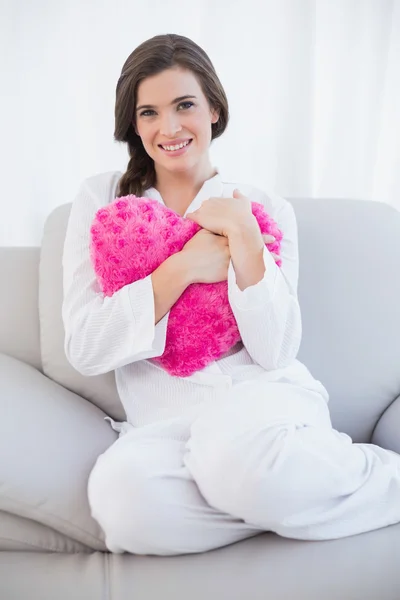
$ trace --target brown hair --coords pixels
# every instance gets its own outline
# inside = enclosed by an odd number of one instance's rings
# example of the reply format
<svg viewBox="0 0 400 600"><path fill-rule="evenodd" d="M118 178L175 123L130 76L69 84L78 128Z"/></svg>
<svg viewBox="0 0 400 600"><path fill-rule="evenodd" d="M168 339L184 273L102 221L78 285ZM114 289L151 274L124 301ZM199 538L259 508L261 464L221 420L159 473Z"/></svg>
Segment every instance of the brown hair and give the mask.
<svg viewBox="0 0 400 600"><path fill-rule="evenodd" d="M208 100L211 109L219 110L219 120L212 125L212 140L218 137L225 131L229 118L228 102L222 85L208 56L203 49L187 37L174 34L157 35L139 45L129 56L123 66L116 88L115 121L114 140L127 143L130 157L126 172L121 178L118 186L117 197L133 194L141 196L144 191L155 184L155 175L154 162L146 152L144 148L140 137L136 134L133 124L135 117L138 84L147 77L157 74L166 69L178 66L190 70L196 75L203 92Z"/></svg>

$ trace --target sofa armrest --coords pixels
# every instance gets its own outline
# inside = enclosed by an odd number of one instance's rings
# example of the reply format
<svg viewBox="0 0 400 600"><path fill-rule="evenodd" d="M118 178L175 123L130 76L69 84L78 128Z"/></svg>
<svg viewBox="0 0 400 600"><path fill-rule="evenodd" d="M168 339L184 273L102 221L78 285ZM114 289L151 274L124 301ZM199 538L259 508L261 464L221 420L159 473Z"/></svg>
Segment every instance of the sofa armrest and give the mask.
<svg viewBox="0 0 400 600"><path fill-rule="evenodd" d="M400 396L398 396L385 411L380 418L374 430L371 441L372 443L396 452L400 454Z"/></svg>
<svg viewBox="0 0 400 600"><path fill-rule="evenodd" d="M43 524L95 550L105 550L104 537L96 521L91 517L87 494L87 483L90 472L99 456L119 437L104 419L105 413L87 401L54 382L32 367L14 358L0 354L0 457L0 509Z"/></svg>

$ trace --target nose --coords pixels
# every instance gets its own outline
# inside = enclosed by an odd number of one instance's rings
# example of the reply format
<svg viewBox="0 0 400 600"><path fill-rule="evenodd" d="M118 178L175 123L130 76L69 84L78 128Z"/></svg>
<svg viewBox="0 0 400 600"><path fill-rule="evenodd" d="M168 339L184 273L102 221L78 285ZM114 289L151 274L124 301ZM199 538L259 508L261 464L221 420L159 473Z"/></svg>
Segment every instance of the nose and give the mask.
<svg viewBox="0 0 400 600"><path fill-rule="evenodd" d="M161 123L160 132L161 135L167 137L174 137L182 128L181 123L180 125L179 115L175 113L171 113L173 114L168 114L164 116Z"/></svg>

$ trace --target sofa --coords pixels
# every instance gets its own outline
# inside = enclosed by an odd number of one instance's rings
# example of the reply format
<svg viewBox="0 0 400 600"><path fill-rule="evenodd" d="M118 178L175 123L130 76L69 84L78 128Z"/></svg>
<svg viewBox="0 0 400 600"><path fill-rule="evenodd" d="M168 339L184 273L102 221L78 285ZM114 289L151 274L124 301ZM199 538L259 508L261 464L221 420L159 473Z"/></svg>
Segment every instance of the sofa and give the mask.
<svg viewBox="0 0 400 600"><path fill-rule="evenodd" d="M86 494L87 479L96 460L118 437L105 418L125 419L112 374L84 378L70 366L63 351L62 298L62 249L70 208L69 204L56 208L46 220L41 247L0 247L0 446L0 600L244 600L357 600L398 600L400 596L400 524L356 536L321 542L307 542L282 538L270 532L230 546L203 554L167 557L108 554L101 529L91 517ZM400 212L384 204L361 200L291 198L298 220L300 260L299 295L303 320L303 340L298 357L329 390L333 427L349 434L355 442L371 442L400 453Z"/></svg>

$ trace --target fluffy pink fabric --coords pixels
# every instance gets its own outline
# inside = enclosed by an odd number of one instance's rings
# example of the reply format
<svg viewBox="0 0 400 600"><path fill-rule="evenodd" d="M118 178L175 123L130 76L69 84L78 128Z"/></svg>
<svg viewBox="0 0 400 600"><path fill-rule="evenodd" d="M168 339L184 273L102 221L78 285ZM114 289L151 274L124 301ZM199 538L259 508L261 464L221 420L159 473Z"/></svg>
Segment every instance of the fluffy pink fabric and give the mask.
<svg viewBox="0 0 400 600"><path fill-rule="evenodd" d="M124 286L148 276L171 255L182 250L183 246L201 229L196 223L182 217L156 200L129 195L118 199L97 211L91 227L91 258L101 289L106 296L110 296ZM171 309L168 323L165 350L162 356L152 359L172 375L185 377L201 369L224 354L240 340L239 330L228 300L227 281L214 284L191 284ZM258 222L262 233L275 235L276 242L267 245L269 250L279 254L282 235L275 222L270 218L261 204L252 203L252 211Z"/></svg>

